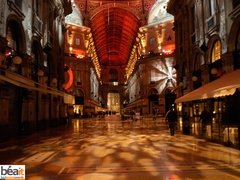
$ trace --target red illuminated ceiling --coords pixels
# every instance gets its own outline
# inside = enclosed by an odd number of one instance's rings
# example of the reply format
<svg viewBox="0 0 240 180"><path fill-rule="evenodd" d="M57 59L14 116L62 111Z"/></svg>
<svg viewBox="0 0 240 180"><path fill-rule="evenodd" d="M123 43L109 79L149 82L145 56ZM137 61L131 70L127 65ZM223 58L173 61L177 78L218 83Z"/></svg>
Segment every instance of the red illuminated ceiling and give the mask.
<svg viewBox="0 0 240 180"><path fill-rule="evenodd" d="M101 67L112 66L126 66L129 59L132 48L135 43L136 37L140 26L146 25L139 22L144 22L149 12L156 1L157 0L100 0L74 0L74 1L81 13L84 22L84 26L90 26L93 36L94 43L98 57Z"/></svg>
<svg viewBox="0 0 240 180"><path fill-rule="evenodd" d="M128 60L137 35L140 24L138 19L132 14L128 11L123 9L117 8L110 8L102 11L97 14L92 18L91 23L91 27L94 41L100 64L105 66L112 65L118 65L122 66L126 65Z"/></svg>

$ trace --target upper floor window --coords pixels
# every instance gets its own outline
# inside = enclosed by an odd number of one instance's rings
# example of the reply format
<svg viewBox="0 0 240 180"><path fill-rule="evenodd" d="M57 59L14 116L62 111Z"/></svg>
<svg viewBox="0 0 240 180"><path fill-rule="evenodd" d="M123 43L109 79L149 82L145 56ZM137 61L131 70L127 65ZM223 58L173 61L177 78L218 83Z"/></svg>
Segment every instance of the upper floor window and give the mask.
<svg viewBox="0 0 240 180"><path fill-rule="evenodd" d="M22 67L20 66L22 59L18 56L20 53L20 38L18 30L18 24L14 21L12 21L7 28L7 35L6 39L8 43L6 49L5 56L6 54L6 68L12 71L14 71L20 74L21 72L20 68Z"/></svg>
<svg viewBox="0 0 240 180"><path fill-rule="evenodd" d="M76 41L76 45L80 45L80 39L78 38L77 37L75 43Z"/></svg>
<svg viewBox="0 0 240 180"><path fill-rule="evenodd" d="M201 59L199 54L197 54L195 58L194 66L194 70L196 70L200 69L201 63Z"/></svg>
<svg viewBox="0 0 240 180"><path fill-rule="evenodd" d="M40 15L41 10L40 9L40 5L39 0L34 0L33 3L34 10L37 15L40 16L41 14Z"/></svg>
<svg viewBox="0 0 240 180"><path fill-rule="evenodd" d="M82 85L81 78L81 71L79 70L77 70L77 85Z"/></svg>
<svg viewBox="0 0 240 180"><path fill-rule="evenodd" d="M196 89L202 86L202 80L201 82L202 77L201 70L200 65L201 67L201 58L200 54L196 54L194 64L194 70L192 75L193 77L192 76L193 85L194 89Z"/></svg>
<svg viewBox="0 0 240 180"><path fill-rule="evenodd" d="M209 6L209 17L210 17L215 13L214 6L214 0L208 0Z"/></svg>
<svg viewBox="0 0 240 180"><path fill-rule="evenodd" d="M150 79L151 77L150 84L155 84L156 78L156 74L155 69L153 69L149 72L151 72Z"/></svg>
<svg viewBox="0 0 240 180"><path fill-rule="evenodd" d="M7 29L7 34L8 48L9 46L12 50L17 51L17 37L15 31L17 30L12 26L14 25L10 24Z"/></svg>
<svg viewBox="0 0 240 180"><path fill-rule="evenodd" d="M222 67L221 52L221 44L219 40L218 40L214 42L211 53L211 58L210 71L211 69L210 77L210 81L212 81L220 77L221 75L222 77L223 71Z"/></svg>
<svg viewBox="0 0 240 180"><path fill-rule="evenodd" d="M221 57L221 44L219 40L215 42L212 49L211 56L211 61L212 63L220 59Z"/></svg>
<svg viewBox="0 0 240 180"><path fill-rule="evenodd" d="M232 0L233 8L234 10L239 4L240 6L240 1L238 0Z"/></svg>

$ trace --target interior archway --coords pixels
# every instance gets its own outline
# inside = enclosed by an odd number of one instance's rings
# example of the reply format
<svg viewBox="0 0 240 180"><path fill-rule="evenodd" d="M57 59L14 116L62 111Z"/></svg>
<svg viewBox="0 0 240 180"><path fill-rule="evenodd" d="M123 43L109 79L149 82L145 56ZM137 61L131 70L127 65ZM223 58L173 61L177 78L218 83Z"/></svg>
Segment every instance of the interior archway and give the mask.
<svg viewBox="0 0 240 180"><path fill-rule="evenodd" d="M117 112L115 113L120 113L120 94L117 92L109 92L107 96L107 107L108 111L110 111L114 113Z"/></svg>

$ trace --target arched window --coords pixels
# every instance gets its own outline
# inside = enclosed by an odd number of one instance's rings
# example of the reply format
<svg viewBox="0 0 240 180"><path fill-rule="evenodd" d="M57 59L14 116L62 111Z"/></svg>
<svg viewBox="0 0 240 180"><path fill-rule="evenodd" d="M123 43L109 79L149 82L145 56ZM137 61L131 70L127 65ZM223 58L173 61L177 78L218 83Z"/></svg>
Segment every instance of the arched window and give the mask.
<svg viewBox="0 0 240 180"><path fill-rule="evenodd" d="M210 81L212 81L220 77L223 73L222 68L221 51L221 44L219 40L218 40L216 41L215 41L212 47L211 54L210 58L211 56L210 62L211 60L210 69Z"/></svg>
<svg viewBox="0 0 240 180"><path fill-rule="evenodd" d="M219 40L215 42L212 49L211 54L211 62L213 63L221 58L221 44Z"/></svg>
<svg viewBox="0 0 240 180"><path fill-rule="evenodd" d="M20 47L19 44L20 42L17 30L18 24L14 21L13 21L8 25L7 30L7 35L6 39L8 43L7 42L6 52L5 54L7 58L6 59L7 63L6 65L9 70L14 71L18 73L22 72L21 71L20 68L22 59L17 55L21 54L18 52L20 51L19 48ZM14 57L18 57L18 61L14 62L14 58L17 59Z"/></svg>
<svg viewBox="0 0 240 180"><path fill-rule="evenodd" d="M199 68L200 70L201 62L201 61L199 53L197 55L196 53L194 64L194 71L198 70Z"/></svg>
<svg viewBox="0 0 240 180"><path fill-rule="evenodd" d="M202 78L201 75L202 77L201 72L201 67L200 69L201 65L201 58L199 52L197 55L196 53L194 64L194 70L192 76L193 85L194 89L196 89L202 86L202 82L201 81Z"/></svg>

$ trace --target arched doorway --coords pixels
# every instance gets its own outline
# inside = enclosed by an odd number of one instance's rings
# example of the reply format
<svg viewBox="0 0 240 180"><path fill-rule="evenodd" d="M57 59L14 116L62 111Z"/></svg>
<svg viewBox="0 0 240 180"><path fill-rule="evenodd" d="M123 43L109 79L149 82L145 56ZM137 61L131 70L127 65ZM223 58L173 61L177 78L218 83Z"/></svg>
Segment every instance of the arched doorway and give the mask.
<svg viewBox="0 0 240 180"><path fill-rule="evenodd" d="M107 107L108 111L119 113L120 113L120 94L117 92L109 92L107 96Z"/></svg>
<svg viewBox="0 0 240 180"><path fill-rule="evenodd" d="M78 117L82 117L83 116L84 106L83 108L84 102L84 95L82 90L78 89L76 89L74 93L75 99L75 105L74 103L73 108L74 116Z"/></svg>

